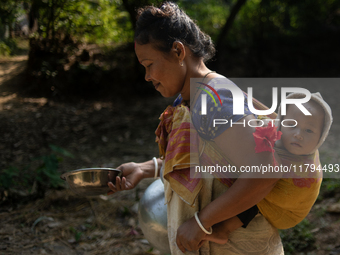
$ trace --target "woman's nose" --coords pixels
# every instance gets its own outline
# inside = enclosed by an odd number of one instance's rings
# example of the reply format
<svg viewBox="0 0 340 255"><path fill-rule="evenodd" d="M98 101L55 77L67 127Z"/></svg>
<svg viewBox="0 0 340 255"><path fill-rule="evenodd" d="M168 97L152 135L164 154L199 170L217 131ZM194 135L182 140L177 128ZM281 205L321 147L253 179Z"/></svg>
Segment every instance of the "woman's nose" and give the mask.
<svg viewBox="0 0 340 255"><path fill-rule="evenodd" d="M146 72L145 75L145 80L149 82L150 80L151 82L151 78L149 72Z"/></svg>

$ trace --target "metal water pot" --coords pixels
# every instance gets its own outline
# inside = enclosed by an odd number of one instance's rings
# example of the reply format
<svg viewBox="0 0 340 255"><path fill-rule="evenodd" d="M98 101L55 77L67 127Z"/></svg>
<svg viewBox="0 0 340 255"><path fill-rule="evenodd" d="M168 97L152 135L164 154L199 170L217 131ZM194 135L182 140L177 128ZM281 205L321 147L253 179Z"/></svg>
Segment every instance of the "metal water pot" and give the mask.
<svg viewBox="0 0 340 255"><path fill-rule="evenodd" d="M167 206L165 205L164 190L164 186L160 178L151 184L145 191L144 194L139 203L138 218L139 216L139 224L146 238L153 247L157 249L161 252L165 254L170 254L170 248L168 239L167 224Z"/></svg>

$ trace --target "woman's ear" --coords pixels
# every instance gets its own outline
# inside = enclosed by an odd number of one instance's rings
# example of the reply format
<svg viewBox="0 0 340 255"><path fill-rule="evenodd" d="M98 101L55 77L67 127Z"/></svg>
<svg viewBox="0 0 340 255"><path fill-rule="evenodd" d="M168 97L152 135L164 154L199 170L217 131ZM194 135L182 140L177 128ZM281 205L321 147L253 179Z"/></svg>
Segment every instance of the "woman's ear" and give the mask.
<svg viewBox="0 0 340 255"><path fill-rule="evenodd" d="M184 44L178 41L176 41L173 43L172 50L176 55L176 56L181 63L184 59L186 54L186 50L184 45L182 45Z"/></svg>

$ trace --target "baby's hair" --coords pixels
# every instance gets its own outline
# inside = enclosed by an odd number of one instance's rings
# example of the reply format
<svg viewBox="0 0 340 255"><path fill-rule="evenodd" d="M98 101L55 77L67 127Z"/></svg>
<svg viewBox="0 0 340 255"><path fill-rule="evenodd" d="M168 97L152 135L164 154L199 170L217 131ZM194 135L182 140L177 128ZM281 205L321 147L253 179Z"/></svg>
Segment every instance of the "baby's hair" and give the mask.
<svg viewBox="0 0 340 255"><path fill-rule="evenodd" d="M135 35L135 40L138 44L145 45L143 44L153 43L157 49L163 52L169 53L173 45L173 43L177 41L182 43L190 49L196 57L203 58L204 62L210 59L215 55L215 49L210 36L201 31L197 24L175 4L171 2L164 2L160 8L149 6L139 9L137 19Z"/></svg>

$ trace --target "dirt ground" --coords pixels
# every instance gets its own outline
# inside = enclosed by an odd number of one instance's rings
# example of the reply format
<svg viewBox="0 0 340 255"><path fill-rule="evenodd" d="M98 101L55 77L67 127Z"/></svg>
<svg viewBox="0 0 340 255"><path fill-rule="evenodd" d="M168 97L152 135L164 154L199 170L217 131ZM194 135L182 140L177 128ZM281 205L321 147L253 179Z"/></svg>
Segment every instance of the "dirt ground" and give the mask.
<svg viewBox="0 0 340 255"><path fill-rule="evenodd" d="M18 85L22 82L27 56L19 56L0 59L0 168L11 166L23 166L35 157L48 154L50 143L65 149L74 155L74 158L65 158L60 165L60 173L79 168L102 166L114 167L124 162L131 161L138 162L148 160L158 155L157 146L154 142L154 131L158 123L158 116L170 101L159 97L150 100L117 98L113 101L93 101L59 102L44 98L27 97L18 92ZM66 189L47 191L44 198L13 204L5 204L0 206L0 254L161 254L148 243L138 225L137 211L138 201L146 188L153 180L144 180L136 189L109 196L100 196L92 198L80 198L73 195ZM312 231L316 239L315 246L307 251L293 253L315 255L340 254L340 194L324 197L317 202L307 219L316 227ZM336 119L327 143L320 149L322 159L327 159L328 163L339 163L339 128L339 123Z"/></svg>
<svg viewBox="0 0 340 255"><path fill-rule="evenodd" d="M146 102L123 98L113 101L102 102L94 101L61 102L40 98L24 97L17 89L23 78L27 56L18 56L0 60L0 165L2 169L11 166L22 167L36 157L51 153L48 145L53 144L67 150L74 155L74 159L65 157L59 168L60 173L84 167L115 167L122 163L131 161L142 162L158 155L157 145L154 141L154 131L158 124L158 117L168 103L161 98ZM1 205L0 210L0 254L159 254L146 240L138 226L137 214L138 202L146 188L153 180L144 180L135 190L122 192L111 196L101 196L93 198L81 198L75 196L67 190L49 190L43 199L9 205Z"/></svg>

